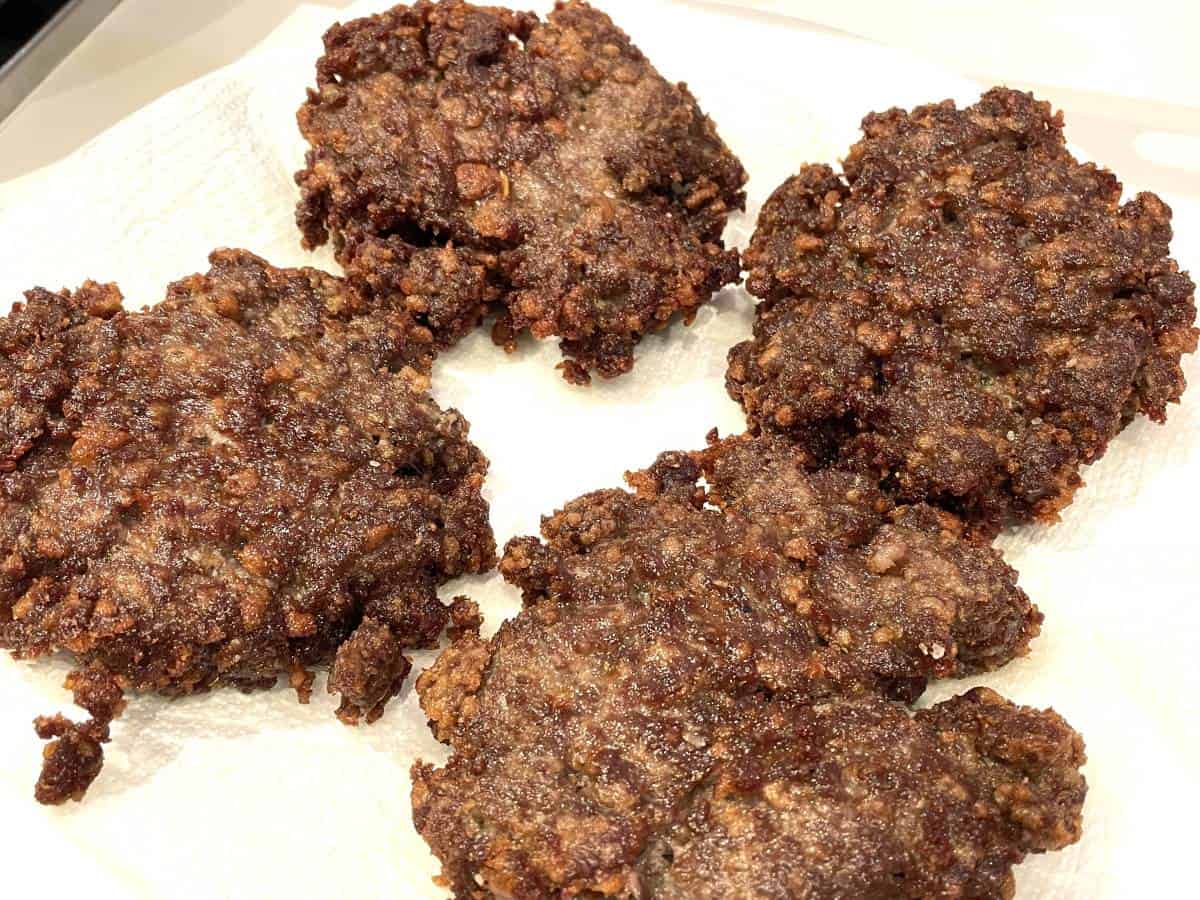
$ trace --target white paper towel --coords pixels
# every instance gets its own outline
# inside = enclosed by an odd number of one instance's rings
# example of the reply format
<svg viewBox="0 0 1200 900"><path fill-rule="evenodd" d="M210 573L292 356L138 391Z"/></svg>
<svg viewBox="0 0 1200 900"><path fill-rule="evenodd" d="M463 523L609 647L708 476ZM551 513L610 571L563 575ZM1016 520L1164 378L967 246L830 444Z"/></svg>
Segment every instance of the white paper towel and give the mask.
<svg viewBox="0 0 1200 900"><path fill-rule="evenodd" d="M229 690L174 702L136 697L115 727L104 770L83 804L45 810L31 800L41 747L29 725L34 715L69 707L62 662L19 663L0 659L0 786L6 894L63 894L87 888L100 897L436 897L435 863L410 824L408 768L416 757L443 759L408 687L376 725L350 730L337 722L324 692L302 707L287 688L245 697ZM1032 655L987 678L937 686L930 700L985 682L1018 702L1056 706L1086 737L1090 759L1084 838L1075 848L1031 860L1018 870L1018 897L1183 896L1200 793L1197 772L1200 616L1195 574L1198 543L1189 515L1200 500L1199 398L1191 396L1162 429L1139 421L1118 438L1058 527L1016 530L1002 539L1026 589L1047 615ZM58 165L0 188L0 296L7 305L29 286L74 286L86 278L119 281L131 307L157 301L169 281L206 267L205 255L216 246L244 246L280 265L334 266L328 252L303 253L291 218L296 192L291 180L304 151L293 122L331 13L312 7L302 9L249 58L148 106ZM539 516L585 490L618 484L623 470L647 465L661 449L699 447L708 428L739 432L743 419L723 390L724 352L749 333L752 304L742 289L727 289L692 325L646 339L633 374L586 389L568 387L554 370L558 349L529 341L508 357L480 331L438 362L433 383L439 402L461 408L492 465L487 489L498 539L536 531ZM744 245L760 201L803 161L833 161L846 151L866 111L948 97L970 103L980 87L902 53L700 3L610 0L603 4L669 77L686 80L750 172L750 211L730 224L730 238ZM482 603L491 629L517 606L517 596L494 575L455 582L444 595L466 590ZM1176 202L1176 255L1186 266L1200 258L1200 213ZM388 6L377 0L354 12Z"/></svg>

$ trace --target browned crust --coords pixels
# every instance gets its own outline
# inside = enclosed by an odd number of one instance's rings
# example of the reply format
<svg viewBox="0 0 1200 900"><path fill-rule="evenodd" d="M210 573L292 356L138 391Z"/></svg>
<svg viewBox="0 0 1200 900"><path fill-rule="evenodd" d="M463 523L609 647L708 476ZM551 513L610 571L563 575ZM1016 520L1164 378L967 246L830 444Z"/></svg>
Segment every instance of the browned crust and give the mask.
<svg viewBox="0 0 1200 900"><path fill-rule="evenodd" d="M1012 521L1054 521L1080 484L1079 466L1099 459L1111 439L1139 414L1160 422L1185 388L1179 359L1196 348L1194 284L1169 256L1170 210L1157 196L1144 192L1122 205L1120 184L1110 172L1076 160L1065 147L1061 115L1024 93L997 88L963 111L948 102L866 116L863 139L851 148L840 176L826 166L808 165L778 188L764 207L746 257L749 289L760 298L753 338L731 351L727 385L756 428L789 434L822 455L875 474L905 501L928 501L954 509L988 532Z"/></svg>
<svg viewBox="0 0 1200 900"><path fill-rule="evenodd" d="M891 898L961 897L1010 899L1015 889L1011 870L1027 853L1058 849L1078 840L1086 784L1078 769L1085 760L1082 740L1056 713L1016 706L984 687L909 716L903 709L871 697L805 706L773 705L731 739L723 759L642 861L643 895L664 900L717 900L728 897Z"/></svg>
<svg viewBox="0 0 1200 900"><path fill-rule="evenodd" d="M94 719L78 727L61 718L39 720L38 733L51 739L38 800L78 799L99 770L102 743L127 691L154 691L174 697L225 683L247 689L271 686L284 673L304 701L312 688L309 666L332 663L330 687L343 693L342 718L376 717L408 671L405 648L433 646L451 613L436 598L438 585L460 574L488 569L495 551L481 490L487 459L467 440L467 424L457 412L441 410L427 396L430 335L401 310L372 310L340 280L312 269L276 269L244 250L214 252L211 271L172 284L166 300L145 312L124 312L117 288L89 283L75 293L32 290L0 324L0 615L0 645L25 659L59 651L72 653L82 667L67 682Z"/></svg>
<svg viewBox="0 0 1200 900"><path fill-rule="evenodd" d="M605 14L580 2L560 3L544 22L530 14L447 0L417 3L334 27L325 35L325 54L317 63L317 85L298 114L300 128L311 147L297 180L303 192L296 217L308 247L331 239L352 283L376 296L407 308L432 330L441 346L448 346L477 325L490 307L501 311L492 337L511 350L520 332L561 339L564 377L583 384L593 371L610 378L629 370L641 335L665 327L676 314L688 321L716 290L739 277L738 255L720 242L729 211L743 208L745 173L684 85L669 84Z"/></svg>
<svg viewBox="0 0 1200 900"><path fill-rule="evenodd" d="M678 871L662 865L664 842L725 845L731 866L758 851L718 832L737 830L715 803L734 799L725 781L746 792L740 803L758 808L771 780L752 780L753 763L767 746L796 765L838 766L845 757L870 757L879 741L893 741L895 756L879 749L881 770L896 765L906 750L920 756L923 769L897 772L896 791L875 795L877 828L908 849L905 864L919 890L981 884L979 896L999 896L1010 866L1048 837L1026 839L988 792L1024 776L970 745L966 723L947 724L945 739L878 696L915 697L927 680L994 668L1025 651L1041 620L996 551L968 537L953 516L927 507L896 507L863 476L831 470L813 472L784 439L739 437L716 442L700 453L664 453L652 468L629 476L638 493L600 491L583 496L543 521L543 542L528 536L509 541L499 568L524 594L524 609L489 641L464 636L418 678L417 689L436 735L455 749L447 766L414 768L414 822L442 863L444 879L458 897L685 896L712 875L693 876L681 855ZM1046 783L1025 797L1057 834L1078 824L1081 752L1048 754ZM812 897L840 896L833 887L876 877L890 862L872 859L866 836L849 838L847 871L823 883L818 860L797 858L795 875L823 886ZM1078 750L1078 738L1056 717L1004 705L996 720L1017 746L1047 729ZM747 869L710 896L790 896L766 890L775 874ZM827 785L803 767L794 771L787 790L852 789L850 775L829 771ZM810 810L832 826L863 812L842 794L843 807ZM927 802L930 816L910 835L899 825L906 809ZM939 834L952 834L962 850L961 865L947 864ZM845 731L847 745L823 747L822 727ZM962 735L962 752L942 744ZM965 794L939 779L951 773Z"/></svg>

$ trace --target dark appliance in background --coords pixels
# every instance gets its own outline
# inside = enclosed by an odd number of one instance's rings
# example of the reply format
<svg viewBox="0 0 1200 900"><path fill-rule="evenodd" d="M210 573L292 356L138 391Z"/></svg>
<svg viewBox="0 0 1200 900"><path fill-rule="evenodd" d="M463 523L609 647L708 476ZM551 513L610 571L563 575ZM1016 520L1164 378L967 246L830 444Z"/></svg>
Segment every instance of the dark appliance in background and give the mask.
<svg viewBox="0 0 1200 900"><path fill-rule="evenodd" d="M119 4L120 0L0 0L0 121L7 117L62 60Z"/></svg>

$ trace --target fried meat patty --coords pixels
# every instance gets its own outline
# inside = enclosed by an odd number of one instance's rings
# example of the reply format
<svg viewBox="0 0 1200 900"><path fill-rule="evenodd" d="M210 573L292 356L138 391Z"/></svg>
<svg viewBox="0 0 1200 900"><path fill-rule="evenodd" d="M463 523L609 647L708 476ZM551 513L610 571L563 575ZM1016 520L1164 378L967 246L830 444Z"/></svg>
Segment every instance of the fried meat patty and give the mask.
<svg viewBox="0 0 1200 900"><path fill-rule="evenodd" d="M1099 459L1111 439L1139 414L1160 422L1185 388L1179 359L1196 348L1194 284L1169 256L1171 210L1154 194L1142 193L1122 204L1120 183L1109 171L1075 160L1064 143L1061 115L1024 93L996 88L962 111L951 102L868 115L839 175L824 165L808 165L778 188L764 207L746 257L749 290L760 298L753 338L731 350L727 382L755 429L789 434L818 453L875 474L903 500L932 502L956 511L989 532L1011 522L1055 520L1080 484L1079 466Z"/></svg>
<svg viewBox="0 0 1200 900"><path fill-rule="evenodd" d="M669 84L605 14L575 0L560 4L543 22L532 14L447 0L418 3L331 28L317 69L317 83L297 117L310 147L306 168L295 176L303 194L296 215L306 246L315 247L331 238L351 281L366 292L411 310L445 347L475 327L489 307L501 311L492 337L511 349L520 331L561 339L566 379L584 384L592 371L611 378L631 368L635 343L679 313L688 321L718 288L739 278L738 254L723 247L721 236L729 211L743 208L745 172L683 84Z"/></svg>
<svg viewBox="0 0 1200 900"><path fill-rule="evenodd" d="M414 770L414 821L443 865L443 876L457 896L686 896L694 882L709 879L692 857L667 855L668 847L717 839L741 812L720 803L758 807L769 782L744 781L745 796L704 799L707 791L751 762L755 740L787 730L778 717L799 717L794 764L824 770L827 781L805 786L806 775L796 774L795 790L828 789L840 803L839 752L830 747L828 764L804 744L804 729L852 730L857 717L930 764L927 772L898 773L896 792L882 796L872 841L895 848L892 861L860 858L830 881L875 877L874 866L917 866L928 846L957 840L975 856L922 863L930 880L997 877L1038 840L1023 845L1002 808L974 808L993 782L1020 781L1017 768L977 750L964 732L959 747L940 748L936 734L882 697L915 698L927 680L992 669L1025 652L1042 621L995 550L963 536L960 522L928 506L895 507L867 478L840 470L808 471L805 457L781 439L738 437L712 443L705 452L663 454L651 469L629 476L638 493L610 490L585 495L543 521L544 542L528 536L509 541L500 570L524 595L524 609L488 642L467 634L448 648L416 684L437 738L453 745L453 756L441 770L420 763ZM890 834L908 802L924 797L962 819L935 834L937 812L913 835ZM764 810L763 828L789 835L795 816L830 816L831 827L852 814L815 799L806 812ZM1018 742L1034 739L1015 724L1027 716L1067 740L1072 733L1054 718L996 703ZM1052 781L1079 762L1055 744ZM819 878L815 858L778 878ZM845 748L850 756L866 754L871 739L865 731ZM1037 793L1025 797L1034 817L1051 801ZM732 842L730 864L754 850ZM712 827L698 821L699 804L713 812ZM905 841L913 845L910 862L900 861ZM846 838L865 851L865 834ZM949 728L956 743L965 725ZM879 760L887 770L899 756Z"/></svg>
<svg viewBox="0 0 1200 900"><path fill-rule="evenodd" d="M1012 898L1015 886L1011 868L1028 854L1060 849L1079 840L1086 783L1079 770L1085 759L1082 739L1057 713L1017 706L983 687L910 715L904 708L876 697L842 698L811 705L772 702L723 740L717 764L642 860L638 872L639 895L671 900L726 900L730 898Z"/></svg>
<svg viewBox="0 0 1200 900"><path fill-rule="evenodd" d="M34 289L0 323L0 645L23 659L65 650L80 664L67 683L93 720L78 726L59 716L36 723L49 744L36 798L49 804L80 798L99 770L109 721L122 710L126 690L184 695L226 683L246 690L268 687L285 674L306 701L315 664L332 663L329 685L343 696L339 716L348 721L378 716L409 670L404 648L433 646L452 611L437 600L436 587L456 575L490 568L495 545L480 491L488 461L467 439L468 424L456 411L442 411L427 395L430 335L400 309L371 310L338 279L312 269L277 270L244 250L214 252L211 271L174 283L164 301L146 311L126 312L117 286L88 283L74 293ZM465 600L453 612L470 619Z"/></svg>

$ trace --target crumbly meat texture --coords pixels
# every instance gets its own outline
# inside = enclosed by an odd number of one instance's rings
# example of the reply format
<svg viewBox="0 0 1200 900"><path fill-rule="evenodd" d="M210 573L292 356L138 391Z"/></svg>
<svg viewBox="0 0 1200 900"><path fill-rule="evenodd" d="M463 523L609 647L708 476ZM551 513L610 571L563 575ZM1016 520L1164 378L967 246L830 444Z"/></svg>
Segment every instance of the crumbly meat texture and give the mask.
<svg viewBox="0 0 1200 900"><path fill-rule="evenodd" d="M487 509L480 493L487 462L467 438L467 424L457 412L440 410L427 396L430 335L401 310L370 310L341 280L315 270L277 270L244 250L214 252L211 271L173 284L165 301L144 312L123 312L117 287L90 283L73 293L34 289L0 323L0 645L23 659L65 650L81 664L67 684L94 719L79 726L62 717L38 720L38 732L51 740L36 797L47 804L80 797L100 769L102 744L128 690L179 696L223 684L249 689L268 687L287 674L303 700L312 686L311 665L333 663L329 685L343 694L342 718L376 717L407 671L404 648L433 646L449 616L435 589L452 576L489 569L495 556Z"/></svg>
<svg viewBox="0 0 1200 900"><path fill-rule="evenodd" d="M1185 388L1179 359L1196 348L1194 284L1168 255L1171 210L1149 192L1121 204L1121 185L1110 172L1075 160L1064 144L1061 115L1024 93L997 88L963 111L950 102L866 116L863 139L851 148L840 176L826 166L808 165L778 188L763 209L746 259L749 290L760 298L753 338L731 350L727 384L755 428L789 434L816 452L877 474L901 499L945 505L990 532L1010 522L1054 521L1080 484L1079 467L1100 458L1110 440L1140 413L1160 422Z"/></svg>
<svg viewBox="0 0 1200 900"><path fill-rule="evenodd" d="M505 577L524 591L525 609L487 642L470 635L450 646L416 684L438 739L451 743L455 754L441 770L420 764L414 771L414 821L443 865L443 876L457 896L533 897L586 895L641 896L651 848L715 771L725 738L751 723L769 701L812 702L835 696L915 697L928 679L991 669L1024 652L1042 621L995 550L965 539L954 517L927 507L896 508L863 476L829 470L813 473L785 440L741 437L713 443L705 452L664 454L650 470L629 476L637 495L613 489L583 496L543 522L544 543L530 537L510 540L500 566Z"/></svg>
<svg viewBox="0 0 1200 900"><path fill-rule="evenodd" d="M584 384L592 371L609 378L630 370L641 335L665 327L676 313L688 321L717 289L739 278L739 258L720 241L729 212L743 208L745 173L684 85L668 83L605 14L579 2L561 3L543 22L531 14L448 1L405 6L331 28L317 69L317 84L297 116L310 147L306 168L296 175L303 194L296 217L307 247L331 239L351 281L366 292L411 310L446 347L474 327L492 306L501 312L492 337L511 350L520 332L561 339L564 377Z"/></svg>
<svg viewBox="0 0 1200 900"><path fill-rule="evenodd" d="M640 896L671 900L723 900L727 898L1012 898L1015 886L1011 868L1029 853L1059 849L1079 839L1086 784L1079 770L1085 759L1082 739L1055 713L1016 706L984 687L910 715L898 706L876 698L839 699L818 705L770 704L720 747L720 761L639 863Z"/></svg>

